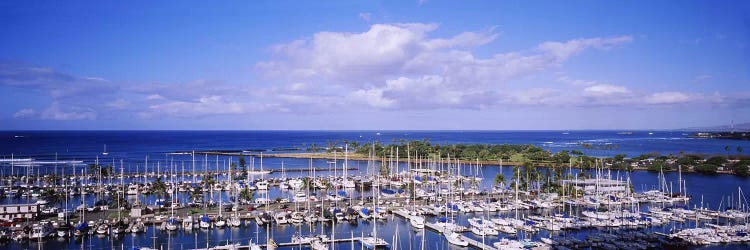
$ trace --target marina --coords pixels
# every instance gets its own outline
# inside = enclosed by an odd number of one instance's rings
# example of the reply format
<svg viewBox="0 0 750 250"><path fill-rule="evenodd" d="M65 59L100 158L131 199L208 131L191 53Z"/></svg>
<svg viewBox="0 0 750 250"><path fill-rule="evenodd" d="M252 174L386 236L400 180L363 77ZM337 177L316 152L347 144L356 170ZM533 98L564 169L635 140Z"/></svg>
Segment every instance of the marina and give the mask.
<svg viewBox="0 0 750 250"><path fill-rule="evenodd" d="M346 143L335 159L263 158L261 154L245 156L243 165L236 155L146 154L143 160L127 162L114 158L121 154L108 147L107 155L96 153L93 164L68 158L43 160L12 157L3 161L1 203L8 207L28 204L23 220L11 212L5 221L7 228L0 236L4 245L9 248L120 249L314 249L407 248L443 249L457 247L480 249L656 249L667 247L696 247L717 245L741 248L750 240L746 235L749 212L744 193L747 183L741 178L728 175L710 176L695 174L612 170L601 160L590 171L565 166L558 181L529 180L523 167L501 164L485 166L475 161L463 161L453 158L410 160L412 151L405 156L394 147L392 155L366 160L349 160ZM699 188L712 178L735 186L714 190ZM557 183L558 189L544 189L550 183ZM537 172L545 172L546 167L537 167ZM501 174L504 180L494 180ZM723 194L717 197L711 191Z"/></svg>
<svg viewBox="0 0 750 250"><path fill-rule="evenodd" d="M404 1L229 1L0 1L0 141L0 250L611 250L684 250L750 249L750 39L750 0L690 1L507 1L499 0L449 1L416 0Z"/></svg>

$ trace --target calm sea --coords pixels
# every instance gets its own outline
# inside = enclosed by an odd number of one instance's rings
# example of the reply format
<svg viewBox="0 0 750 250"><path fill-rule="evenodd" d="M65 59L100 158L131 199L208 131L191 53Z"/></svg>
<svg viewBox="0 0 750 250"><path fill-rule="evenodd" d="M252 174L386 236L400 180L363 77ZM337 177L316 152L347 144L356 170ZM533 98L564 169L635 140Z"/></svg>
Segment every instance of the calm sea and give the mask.
<svg viewBox="0 0 750 250"><path fill-rule="evenodd" d="M750 141L688 138L692 132L676 131L0 131L0 157L8 157L12 154L22 157L48 157L57 154L64 159L79 159L88 160L103 153L105 144L110 157L128 160L140 160L147 154L157 155L177 151L204 150L267 150L297 148L304 149L313 144L324 146L330 141L350 141L367 142L375 140L388 144L400 139L413 140L427 139L436 144L472 143L495 144L533 144L554 152L577 149L594 156L611 156L617 154L625 154L629 156L637 156L645 153L658 152L662 154L693 153L721 154L735 153L738 146L750 150ZM598 148L616 148L607 150L601 149L584 149L581 144L590 144ZM730 152L725 151L725 146L730 146Z"/></svg>

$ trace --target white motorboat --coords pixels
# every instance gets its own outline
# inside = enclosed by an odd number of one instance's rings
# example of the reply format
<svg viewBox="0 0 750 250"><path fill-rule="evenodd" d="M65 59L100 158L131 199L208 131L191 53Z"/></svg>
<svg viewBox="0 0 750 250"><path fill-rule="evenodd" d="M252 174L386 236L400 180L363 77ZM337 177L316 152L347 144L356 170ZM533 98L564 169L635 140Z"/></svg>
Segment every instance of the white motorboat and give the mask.
<svg viewBox="0 0 750 250"><path fill-rule="evenodd" d="M410 218L410 224L414 227L419 229L423 229L425 225L424 222L425 222L425 218L423 216L419 215L411 215Z"/></svg>
<svg viewBox="0 0 750 250"><path fill-rule="evenodd" d="M464 247L468 246L469 242L464 239L463 240L463 236L455 232L451 231L449 231L445 236L447 240L450 244Z"/></svg>

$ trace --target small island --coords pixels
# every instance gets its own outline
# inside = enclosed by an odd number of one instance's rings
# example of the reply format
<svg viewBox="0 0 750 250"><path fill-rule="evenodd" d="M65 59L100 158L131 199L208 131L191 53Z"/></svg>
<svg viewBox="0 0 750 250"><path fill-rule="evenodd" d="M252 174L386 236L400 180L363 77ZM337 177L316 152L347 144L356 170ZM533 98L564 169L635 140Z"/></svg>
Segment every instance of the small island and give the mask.
<svg viewBox="0 0 750 250"><path fill-rule="evenodd" d="M699 133L695 133L690 136L692 138L704 138L721 139L744 140L750 140L750 132L697 132Z"/></svg>

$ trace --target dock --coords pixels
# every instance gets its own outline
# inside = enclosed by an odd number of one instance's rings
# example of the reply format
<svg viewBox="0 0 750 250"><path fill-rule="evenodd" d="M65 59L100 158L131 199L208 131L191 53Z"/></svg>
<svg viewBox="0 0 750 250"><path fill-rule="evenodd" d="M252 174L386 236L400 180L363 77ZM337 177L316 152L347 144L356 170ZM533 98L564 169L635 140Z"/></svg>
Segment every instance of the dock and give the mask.
<svg viewBox="0 0 750 250"><path fill-rule="evenodd" d="M495 247L491 246L468 237L463 237L469 244L470 247L478 249L496 249ZM444 228L439 226L435 223L428 222L424 221L425 228L442 234L445 231ZM409 215L401 211L395 210L391 212L405 219L409 220ZM470 231L467 227L459 227L459 229L454 231L461 233Z"/></svg>
<svg viewBox="0 0 750 250"><path fill-rule="evenodd" d="M360 237L355 237L353 238L345 238L339 239L327 240L321 241L324 243L329 244L334 243L332 244L346 243L361 242L362 238ZM277 243L275 244L279 247L290 247L299 246L310 245L307 243L295 243L289 242L287 243ZM266 245L260 245L261 247L266 248Z"/></svg>

